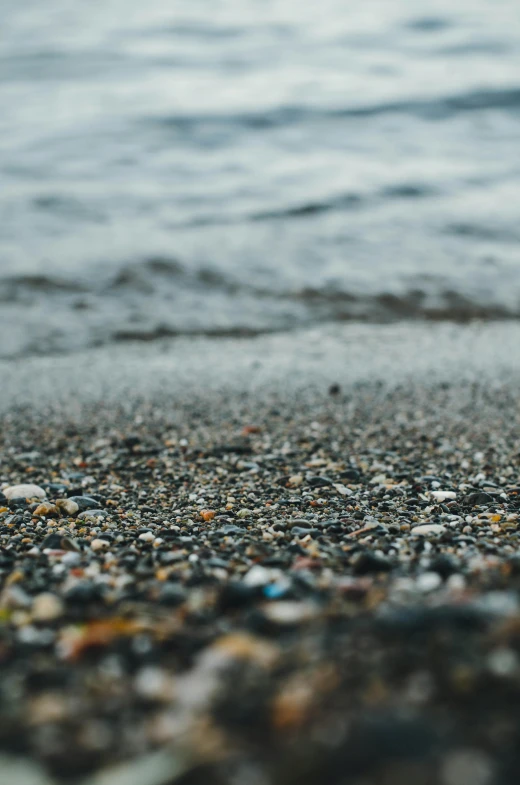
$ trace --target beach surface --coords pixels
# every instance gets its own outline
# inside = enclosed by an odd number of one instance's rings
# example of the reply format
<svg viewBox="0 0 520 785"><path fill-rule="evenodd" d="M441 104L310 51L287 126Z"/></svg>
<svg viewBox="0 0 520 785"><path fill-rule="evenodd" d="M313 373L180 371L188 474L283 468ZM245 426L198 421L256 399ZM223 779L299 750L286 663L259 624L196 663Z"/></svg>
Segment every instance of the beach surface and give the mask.
<svg viewBox="0 0 520 785"><path fill-rule="evenodd" d="M274 785L355 784L496 785L515 783L519 762L520 636L519 461L518 324L457 324L345 325L242 340L183 339L2 363L0 499L0 694L0 762L10 784L157 785L206 782Z"/></svg>
<svg viewBox="0 0 520 785"><path fill-rule="evenodd" d="M71 3L66 0L3 0L0 36L0 570L0 785L517 785L520 766L520 421L520 293L519 261L520 6L517 0L410 0L226 2L142 0Z"/></svg>

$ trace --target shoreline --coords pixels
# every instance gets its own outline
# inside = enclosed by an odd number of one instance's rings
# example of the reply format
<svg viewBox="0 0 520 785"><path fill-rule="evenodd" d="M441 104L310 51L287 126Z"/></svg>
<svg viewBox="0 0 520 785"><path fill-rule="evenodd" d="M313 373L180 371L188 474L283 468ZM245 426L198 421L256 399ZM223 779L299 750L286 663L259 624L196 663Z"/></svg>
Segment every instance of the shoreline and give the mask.
<svg viewBox="0 0 520 785"><path fill-rule="evenodd" d="M182 337L149 344L136 343L85 350L73 354L34 356L12 360L0 360L0 415L22 409L28 414L46 411L50 415L77 417L83 407L103 405L105 411L111 406L160 403L169 399L179 404L190 403L194 397L211 407L217 401L249 395L260 401L275 395L321 399L331 385L338 384L346 393L354 393L360 385L382 385L389 391L400 385L483 383L490 385L512 384L520 372L520 365L516 359L516 348L520 342L520 322L477 322L470 324L406 322L387 325L355 323L333 325L243 339L211 339Z"/></svg>
<svg viewBox="0 0 520 785"><path fill-rule="evenodd" d="M14 785L167 785L178 784L303 785L334 784L514 785L517 770L520 685L520 518L518 369L515 354L520 325L352 326L219 344L219 353L205 341L171 341L151 352L140 346L0 364L3 379L0 488L31 482L46 492L46 500L8 502L0 517L0 656L1 660L0 761ZM69 496L93 498L99 512L59 506Z"/></svg>

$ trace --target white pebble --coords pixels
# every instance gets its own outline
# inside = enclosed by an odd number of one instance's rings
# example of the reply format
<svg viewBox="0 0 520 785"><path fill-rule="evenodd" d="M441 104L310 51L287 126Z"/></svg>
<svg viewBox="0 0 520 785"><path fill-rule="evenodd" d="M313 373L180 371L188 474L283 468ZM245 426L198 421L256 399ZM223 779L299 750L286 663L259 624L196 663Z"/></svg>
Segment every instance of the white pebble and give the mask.
<svg viewBox="0 0 520 785"><path fill-rule="evenodd" d="M51 621L63 615L64 609L63 603L58 596L50 592L43 592L34 598L32 609L32 616L35 621Z"/></svg>
<svg viewBox="0 0 520 785"><path fill-rule="evenodd" d="M462 574L457 573L452 575L448 577L446 584L448 589L456 592L464 590L466 586L466 580Z"/></svg>
<svg viewBox="0 0 520 785"><path fill-rule="evenodd" d="M353 495L353 491L348 488L348 487L341 483L335 483L334 487L339 494L343 496L349 496Z"/></svg>
<svg viewBox="0 0 520 785"><path fill-rule="evenodd" d="M173 683L171 678L168 673L156 667L150 666L142 668L137 674L134 681L134 686L137 693L143 697L151 700L164 701L169 701L173 693Z"/></svg>
<svg viewBox="0 0 520 785"><path fill-rule="evenodd" d="M90 543L90 548L91 546L92 550L97 551L105 549L109 547L109 542L105 540L101 539L95 539Z"/></svg>
<svg viewBox="0 0 520 785"><path fill-rule="evenodd" d="M79 552L69 551L64 554L61 558L61 563L64 565L73 566L77 564L81 561L81 556Z"/></svg>
<svg viewBox="0 0 520 785"><path fill-rule="evenodd" d="M263 586L269 583L274 579L272 570L271 570L260 565L254 565L247 573L243 581L245 585L252 587Z"/></svg>
<svg viewBox="0 0 520 785"><path fill-rule="evenodd" d="M452 491L431 491L430 495L438 501L452 500L456 498L456 493Z"/></svg>
<svg viewBox="0 0 520 785"><path fill-rule="evenodd" d="M94 509L90 510L86 510L82 512L77 516L78 520L84 520L93 519L104 518L108 516L108 514L105 510L101 509Z"/></svg>
<svg viewBox="0 0 520 785"><path fill-rule="evenodd" d="M21 484L19 485L9 486L3 489L4 494L8 500L19 498L40 498L42 499L46 497L45 491L39 486L32 484Z"/></svg>
<svg viewBox="0 0 520 785"><path fill-rule="evenodd" d="M75 515L79 510L79 505L71 499L61 499L56 502L56 506L61 510L70 516Z"/></svg>
<svg viewBox="0 0 520 785"><path fill-rule="evenodd" d="M420 535L424 536L433 535L437 535L441 534L446 531L446 527L441 524L425 524L416 526L411 529L411 535Z"/></svg>
<svg viewBox="0 0 520 785"><path fill-rule="evenodd" d="M429 571L422 574L417 577L416 585L418 590L424 593L428 593L435 590L442 584L442 580L441 576L437 572Z"/></svg>
<svg viewBox="0 0 520 785"><path fill-rule="evenodd" d="M279 601L267 605L264 609L264 613L269 620L277 624L286 625L296 624L313 618L316 614L316 608L309 603L296 601Z"/></svg>

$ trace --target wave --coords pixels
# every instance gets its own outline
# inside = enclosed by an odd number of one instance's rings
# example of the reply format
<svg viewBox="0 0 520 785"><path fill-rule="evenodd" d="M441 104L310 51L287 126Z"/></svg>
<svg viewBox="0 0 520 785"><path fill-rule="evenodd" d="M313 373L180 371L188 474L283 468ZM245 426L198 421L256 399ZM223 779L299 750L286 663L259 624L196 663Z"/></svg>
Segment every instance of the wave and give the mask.
<svg viewBox="0 0 520 785"><path fill-rule="evenodd" d="M32 273L0 278L1 303L26 304L31 297L41 303L51 303L54 299L68 302L77 295L123 303L128 295L141 296L131 300L153 310L154 295L163 299L169 292L210 298L215 294L233 297L238 309L242 298L251 297L279 301L303 303L309 307L326 305L337 310L332 314L334 318L364 315L371 317L387 313L396 317L407 316L438 315L443 318L513 316L520 315L520 299L518 311L493 302L490 296L484 304L463 291L448 287L443 276L427 275L427 286L422 286L420 276L416 284L407 286L403 279L400 293L385 292L382 288L366 292L350 291L346 282L339 281L321 286L303 285L299 287L284 285L283 279L275 277L271 285L261 285L244 277L236 277L221 270L204 266L189 267L173 256L156 256L121 264L105 273L101 265L92 268L89 277L68 278L51 273ZM518 242L520 237L511 233L504 236L498 228L468 223L454 223L445 226L445 232L454 236ZM416 198L416 192L410 188L409 197ZM297 210L288 210L281 214L296 214ZM301 206L302 211L313 212L309 207Z"/></svg>
<svg viewBox="0 0 520 785"><path fill-rule="evenodd" d="M505 87L492 87L426 99L400 100L355 106L334 108L328 108L293 105L268 109L260 112L239 112L231 114L165 115L155 117L149 115L140 122L191 133L204 126L219 127L241 127L248 130L266 130L319 121L366 118L395 114L402 114L429 120L445 120L460 114L496 110L515 112L520 111L520 86Z"/></svg>
<svg viewBox="0 0 520 785"><path fill-rule="evenodd" d="M183 336L202 336L215 339L232 338L253 338L264 333L285 332L317 324L352 321L383 323L409 320L467 322L473 320L520 319L520 296L516 306L509 306L491 297L480 300L430 277L426 286L410 286L397 293L383 290L362 293L335 286L284 288L279 281L270 288L255 286L252 282L232 280L217 272L203 269L188 271L177 260L157 257L121 267L105 284L92 280L89 286L42 275L16 278L19 298L9 300L9 308L0 307L0 357L11 358L37 354L65 353L85 348L109 344L162 341Z"/></svg>
<svg viewBox="0 0 520 785"><path fill-rule="evenodd" d="M202 289L207 291L219 290L234 294L241 288L239 284L219 271L204 266L191 269L186 268L181 262L174 258L162 256L156 256L144 260L123 265L116 272L106 287L107 293L115 293L132 290L136 292L151 293L159 286L169 284L180 287Z"/></svg>
<svg viewBox="0 0 520 785"><path fill-rule="evenodd" d="M457 222L448 225L444 230L446 234L459 238L474 240L478 240L486 242L515 244L520 243L520 232L504 226L497 226L485 225L481 223L463 222Z"/></svg>
<svg viewBox="0 0 520 785"><path fill-rule="evenodd" d="M348 210L354 210L365 206L369 203L376 203L380 201L419 199L437 195L439 190L427 184L402 183L384 187L375 193L366 195L350 192L326 197L319 201L304 202L299 204L251 214L243 218L254 222L295 218L309 218L329 211Z"/></svg>
<svg viewBox="0 0 520 785"><path fill-rule="evenodd" d="M0 302L5 303L27 302L28 299L39 299L43 295L50 297L88 294L94 296L124 299L125 294L132 293L144 295L152 294L170 284L173 288L194 289L207 291L216 290L224 291L231 294L251 287L243 286L218 271L204 266L192 269L187 268L175 258L163 256L154 256L143 260L122 264L116 267L113 273L105 274L96 265L88 277L65 278L51 273L8 275L0 278Z"/></svg>
<svg viewBox="0 0 520 785"><path fill-rule="evenodd" d="M126 342L151 342L168 338L189 337L201 337L217 339L222 338L250 338L275 332L275 329L263 328L254 328L242 325L227 328L187 329L183 330L166 324L157 324L159 325L141 329L134 329L124 328L116 330L111 333L111 342L121 343Z"/></svg>
<svg viewBox="0 0 520 785"><path fill-rule="evenodd" d="M30 274L11 276L6 276L0 279L0 303L12 303L26 299L28 297L36 297L43 294L50 295L54 294L77 293L87 292L88 288L84 286L81 281L62 278L48 274L42 273L40 274Z"/></svg>

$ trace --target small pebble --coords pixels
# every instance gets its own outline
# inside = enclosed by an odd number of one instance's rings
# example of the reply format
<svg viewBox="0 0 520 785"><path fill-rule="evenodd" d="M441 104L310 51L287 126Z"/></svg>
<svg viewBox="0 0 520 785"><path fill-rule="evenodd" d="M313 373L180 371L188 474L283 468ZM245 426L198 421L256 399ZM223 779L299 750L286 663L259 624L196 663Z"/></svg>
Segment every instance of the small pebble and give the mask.
<svg viewBox="0 0 520 785"><path fill-rule="evenodd" d="M62 601L57 595L50 592L44 592L34 597L31 613L33 620L42 622L51 621L62 616L64 612L64 605Z"/></svg>
<svg viewBox="0 0 520 785"><path fill-rule="evenodd" d="M107 518L108 514L105 510L101 509L88 509L80 513L77 517L78 520L88 520L102 518Z"/></svg>
<svg viewBox="0 0 520 785"><path fill-rule="evenodd" d="M79 505L72 499L58 499L56 502L56 506L60 511L66 515L71 516L76 515L79 511Z"/></svg>
<svg viewBox="0 0 520 785"><path fill-rule="evenodd" d="M94 551L98 551L107 549L110 545L110 544L107 540L99 539L95 539L91 541L90 546Z"/></svg>
<svg viewBox="0 0 520 785"><path fill-rule="evenodd" d="M36 516L49 517L56 517L59 515L59 511L56 505L45 502L36 507L33 514Z"/></svg>
<svg viewBox="0 0 520 785"><path fill-rule="evenodd" d="M439 524L424 524L416 526L411 529L411 534L418 536L420 535L425 537L430 536L440 535L446 531L446 526Z"/></svg>
<svg viewBox="0 0 520 785"><path fill-rule="evenodd" d="M145 542L150 542L154 541L155 537L155 535L151 532L145 532L139 535L139 539Z"/></svg>
<svg viewBox="0 0 520 785"><path fill-rule="evenodd" d="M452 500L456 499L456 492L446 491L435 490L430 492L430 496L440 502L447 500Z"/></svg>

